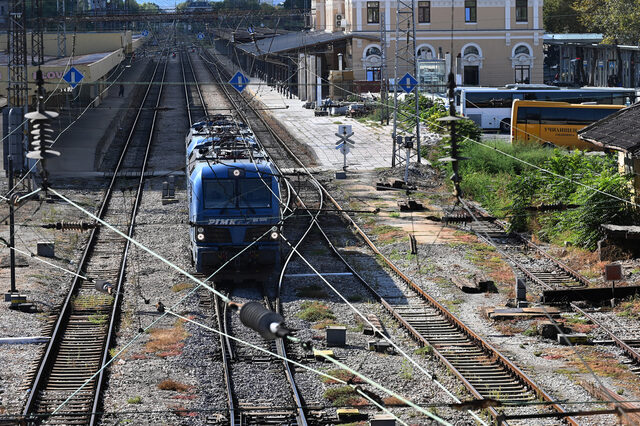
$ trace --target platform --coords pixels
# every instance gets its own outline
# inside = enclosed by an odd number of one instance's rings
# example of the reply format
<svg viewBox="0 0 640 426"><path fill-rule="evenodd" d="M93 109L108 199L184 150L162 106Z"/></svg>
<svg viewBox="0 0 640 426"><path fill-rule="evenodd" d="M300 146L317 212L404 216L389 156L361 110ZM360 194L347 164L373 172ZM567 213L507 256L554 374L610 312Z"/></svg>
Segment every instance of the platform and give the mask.
<svg viewBox="0 0 640 426"><path fill-rule="evenodd" d="M300 142L309 146L316 155L321 166L327 169L342 169L343 163L343 156L341 152L335 149L335 143L338 139L335 135L338 129L338 125L351 125L355 136L350 138L356 143L347 156L348 170L355 171L372 169L391 166L392 152L392 141L391 136L393 125L381 126L377 123L364 124L357 120L343 116L330 116L316 117L313 110L303 108L304 102L295 97L287 99L286 95L281 94L261 80L254 76L246 90L265 105L267 113L271 115L284 125L289 132ZM237 71L237 67L230 62L224 55L215 56L225 63L226 68L233 74Z"/></svg>

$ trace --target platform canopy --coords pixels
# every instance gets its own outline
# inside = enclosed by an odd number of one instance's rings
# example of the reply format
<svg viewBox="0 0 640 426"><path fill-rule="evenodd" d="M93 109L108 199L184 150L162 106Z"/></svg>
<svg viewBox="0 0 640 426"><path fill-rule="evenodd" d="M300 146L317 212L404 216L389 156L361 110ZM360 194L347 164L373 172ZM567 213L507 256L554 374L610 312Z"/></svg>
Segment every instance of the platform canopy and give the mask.
<svg viewBox="0 0 640 426"><path fill-rule="evenodd" d="M303 50L314 46L351 39L355 35L342 32L327 32L314 31L310 32L293 32L259 40L255 42L245 43L238 46L239 49L253 56L261 56L269 54L274 54L295 50ZM379 40L377 37L358 35L357 38L363 38L373 40Z"/></svg>

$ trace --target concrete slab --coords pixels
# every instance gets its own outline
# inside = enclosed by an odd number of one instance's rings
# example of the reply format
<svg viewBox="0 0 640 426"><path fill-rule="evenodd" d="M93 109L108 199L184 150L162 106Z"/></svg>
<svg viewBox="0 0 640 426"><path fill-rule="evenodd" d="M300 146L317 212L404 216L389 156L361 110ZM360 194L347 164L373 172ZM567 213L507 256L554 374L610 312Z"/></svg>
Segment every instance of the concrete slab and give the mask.
<svg viewBox="0 0 640 426"><path fill-rule="evenodd" d="M131 102L131 95L136 85L125 85L124 97L118 97L119 83L112 85L98 107L89 107L83 115L77 117L83 110L75 110L74 123L63 133L54 133L58 139L54 146L61 153L60 157L48 160L47 167L52 176L71 176L98 170L102 156L109 147L118 130L119 124ZM147 64L147 60L139 60L126 69L118 80L123 81L138 81ZM119 70L114 70L114 77L119 75ZM66 116L63 111L61 117Z"/></svg>

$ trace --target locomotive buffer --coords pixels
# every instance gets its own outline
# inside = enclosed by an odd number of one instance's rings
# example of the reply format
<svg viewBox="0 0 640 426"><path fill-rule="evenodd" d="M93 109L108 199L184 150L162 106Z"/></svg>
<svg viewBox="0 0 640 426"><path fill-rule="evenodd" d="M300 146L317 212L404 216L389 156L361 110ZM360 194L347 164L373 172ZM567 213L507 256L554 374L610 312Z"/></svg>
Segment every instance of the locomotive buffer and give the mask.
<svg viewBox="0 0 640 426"><path fill-rule="evenodd" d="M341 150L343 157L343 171L346 172L347 167L346 156L349 152L351 147L355 146L355 142L348 138L354 135L351 125L338 125L338 132L334 134L340 138L335 144L336 145L335 150Z"/></svg>

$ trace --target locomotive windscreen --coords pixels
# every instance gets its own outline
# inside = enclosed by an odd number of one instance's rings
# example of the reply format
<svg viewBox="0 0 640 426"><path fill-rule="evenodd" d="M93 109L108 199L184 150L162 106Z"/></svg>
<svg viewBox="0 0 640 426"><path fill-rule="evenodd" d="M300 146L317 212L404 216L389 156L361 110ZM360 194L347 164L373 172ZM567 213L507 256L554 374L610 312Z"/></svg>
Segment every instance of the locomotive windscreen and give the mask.
<svg viewBox="0 0 640 426"><path fill-rule="evenodd" d="M234 198L235 190L235 184L233 180L220 180L207 179L203 180L204 202L204 209L235 208Z"/></svg>
<svg viewBox="0 0 640 426"><path fill-rule="evenodd" d="M270 179L265 179L264 181L261 179L238 179L239 208L244 208L248 207L257 208L267 208L271 206L271 193L269 190L268 185L270 185Z"/></svg>
<svg viewBox="0 0 640 426"><path fill-rule="evenodd" d="M204 209L210 209L249 208L267 208L271 207L271 192L268 186L271 184L270 179L263 180L258 178L241 178L239 179L207 179L203 180L204 199Z"/></svg>

